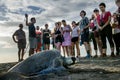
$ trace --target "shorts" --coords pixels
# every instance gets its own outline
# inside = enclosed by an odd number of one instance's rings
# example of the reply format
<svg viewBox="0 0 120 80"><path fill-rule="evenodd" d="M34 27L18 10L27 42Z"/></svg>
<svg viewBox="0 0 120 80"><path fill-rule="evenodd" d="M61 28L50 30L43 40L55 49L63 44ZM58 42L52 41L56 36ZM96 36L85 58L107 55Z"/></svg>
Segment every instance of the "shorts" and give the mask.
<svg viewBox="0 0 120 80"><path fill-rule="evenodd" d="M43 40L43 44L50 44L50 38L44 38Z"/></svg>
<svg viewBox="0 0 120 80"><path fill-rule="evenodd" d="M18 48L21 49L25 49L26 45L26 40L25 39L22 39L18 40Z"/></svg>
<svg viewBox="0 0 120 80"><path fill-rule="evenodd" d="M29 37L29 40L30 48L35 49L37 45L37 41L36 38L32 37Z"/></svg>
<svg viewBox="0 0 120 80"><path fill-rule="evenodd" d="M94 31L94 37L97 37L97 39L100 35L99 31Z"/></svg>
<svg viewBox="0 0 120 80"><path fill-rule="evenodd" d="M82 34L81 35L81 41L82 43L87 42L89 43L89 32L87 32Z"/></svg>
<svg viewBox="0 0 120 80"><path fill-rule="evenodd" d="M71 42L75 42L73 43L78 42L79 38L80 37L73 37L71 40Z"/></svg>

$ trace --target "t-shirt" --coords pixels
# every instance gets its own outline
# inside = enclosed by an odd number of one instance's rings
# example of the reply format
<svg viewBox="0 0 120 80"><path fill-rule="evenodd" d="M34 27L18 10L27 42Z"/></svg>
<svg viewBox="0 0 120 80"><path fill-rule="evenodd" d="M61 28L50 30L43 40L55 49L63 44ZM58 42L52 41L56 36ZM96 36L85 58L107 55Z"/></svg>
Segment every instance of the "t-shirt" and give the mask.
<svg viewBox="0 0 120 80"><path fill-rule="evenodd" d="M36 33L34 24L30 24L32 25L29 25L29 37L36 37Z"/></svg>
<svg viewBox="0 0 120 80"><path fill-rule="evenodd" d="M80 30L79 26L75 26L77 27L73 28L71 35L73 37L79 37L78 30Z"/></svg>
<svg viewBox="0 0 120 80"><path fill-rule="evenodd" d="M105 23L108 21L109 17L111 17L111 14L108 10L108 12L105 12L105 14L101 14L101 20L104 24Z"/></svg>
<svg viewBox="0 0 120 80"><path fill-rule="evenodd" d="M79 27L82 32L81 34L86 33L84 32L89 32L89 28L87 28L87 29L83 31L83 30L89 23L89 21L87 17L83 17L80 21L79 23Z"/></svg>
<svg viewBox="0 0 120 80"><path fill-rule="evenodd" d="M99 25L100 25L100 15L97 15L97 16L96 20Z"/></svg>
<svg viewBox="0 0 120 80"><path fill-rule="evenodd" d="M86 27L89 23L89 21L87 17L85 17L80 20L80 25L79 26L81 30L83 30L85 26Z"/></svg>
<svg viewBox="0 0 120 80"><path fill-rule="evenodd" d="M41 42L41 31L37 30L36 31L36 37L38 42Z"/></svg>
<svg viewBox="0 0 120 80"><path fill-rule="evenodd" d="M26 39L25 32L23 30L19 29L17 30L16 30L14 34L18 40L24 39L25 40Z"/></svg>

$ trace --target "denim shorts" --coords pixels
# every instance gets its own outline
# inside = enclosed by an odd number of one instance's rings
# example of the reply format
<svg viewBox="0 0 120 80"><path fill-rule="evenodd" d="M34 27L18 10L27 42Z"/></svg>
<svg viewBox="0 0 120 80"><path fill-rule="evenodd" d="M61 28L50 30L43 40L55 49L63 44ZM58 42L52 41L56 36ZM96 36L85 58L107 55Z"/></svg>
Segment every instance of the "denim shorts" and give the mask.
<svg viewBox="0 0 120 80"><path fill-rule="evenodd" d="M82 34L81 35L81 39L82 43L87 42L89 42L89 32L87 32Z"/></svg>

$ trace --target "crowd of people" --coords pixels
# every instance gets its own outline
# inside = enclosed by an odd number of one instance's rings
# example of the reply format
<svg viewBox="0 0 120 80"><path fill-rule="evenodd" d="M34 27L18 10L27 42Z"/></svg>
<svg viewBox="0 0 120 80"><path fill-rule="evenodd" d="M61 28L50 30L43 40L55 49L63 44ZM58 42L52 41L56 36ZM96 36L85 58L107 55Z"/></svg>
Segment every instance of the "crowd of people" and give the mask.
<svg viewBox="0 0 120 80"><path fill-rule="evenodd" d="M111 14L111 12L106 10L106 4L104 3L100 3L99 5L99 9L96 8L94 9L90 19L85 15L87 14L85 10L80 11L80 15L81 19L79 22L73 21L72 21L70 25L68 24L67 24L66 20L59 21L55 23L55 27L53 29L53 33L49 28L49 24L45 24L45 29L40 29L40 27L39 26L35 27L36 20L34 17L32 18L30 23L28 23L28 16L27 14L25 15L26 19L26 25L28 26L29 32L29 45L30 43L29 56L30 56L36 52L39 52L43 50L49 50L50 48L51 41L49 40L53 39L52 40L53 49L57 49L61 52L62 49L63 51L63 56L66 57L71 57L80 58L81 56L80 50L80 46L83 44L87 53L86 58L90 58L92 57L92 53L90 41L92 40L95 52L95 56L93 57L98 57L98 50L100 53L100 57L106 57L107 55L107 40L106 40L107 38L110 45L111 51L111 57L114 57L120 55L120 41L119 43L120 35L120 1L118 0L116 0L116 4L118 5L118 9L115 13ZM18 49L19 49L18 53L19 61L22 61L23 59L25 46L26 44L25 32L22 30L23 26L21 23L20 26L19 24L20 29L16 31L13 35L13 39L17 44L18 42ZM15 36L17 36L17 40L16 41ZM19 54L22 53L22 55Z"/></svg>

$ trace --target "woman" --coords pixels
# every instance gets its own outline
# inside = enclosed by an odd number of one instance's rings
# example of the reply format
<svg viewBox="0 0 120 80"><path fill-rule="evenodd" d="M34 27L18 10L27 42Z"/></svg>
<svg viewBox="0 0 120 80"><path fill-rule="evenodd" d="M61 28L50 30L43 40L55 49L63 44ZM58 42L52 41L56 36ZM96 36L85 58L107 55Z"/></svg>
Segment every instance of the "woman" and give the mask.
<svg viewBox="0 0 120 80"><path fill-rule="evenodd" d="M45 24L45 28L42 33L43 35L43 42L45 50L49 50L50 46L50 36L51 32L48 28L48 24Z"/></svg>
<svg viewBox="0 0 120 80"><path fill-rule="evenodd" d="M70 36L70 33L72 31L71 27L69 25L68 26L65 20L62 20L62 23L64 27L63 27L63 37L64 37L64 42L62 43L62 47L63 47L63 52L65 54L66 51L67 56L69 56L69 53L70 53L70 47L71 47L71 36ZM65 55L64 56L65 56Z"/></svg>
<svg viewBox="0 0 120 80"><path fill-rule="evenodd" d="M118 16L115 12L113 15L113 22L112 26L114 30L113 37L115 43L116 49L116 54L117 56L120 55L119 52L120 54L120 41L119 43L120 35L120 25L118 23L117 15Z"/></svg>
<svg viewBox="0 0 120 80"><path fill-rule="evenodd" d="M77 56L77 58L80 57L80 52L79 43L80 29L76 24L76 22L74 20L72 23L73 30L72 28L71 37L71 53L74 58L75 56L74 51L73 51L75 46L76 46L77 54L76 58Z"/></svg>
<svg viewBox="0 0 120 80"><path fill-rule="evenodd" d="M58 21L57 23L56 21L55 26L55 31L54 29L55 37L55 45L57 49L61 52L62 39L63 34L62 36L63 31Z"/></svg>
<svg viewBox="0 0 120 80"><path fill-rule="evenodd" d="M98 57L98 48L99 50L101 55L102 51L102 46L101 48L102 44L99 32L99 28L98 27L100 23L100 16L99 11L100 10L96 9L93 11L94 13L92 16L90 24L90 28L92 29L91 36L92 41L93 40L94 49L96 54L95 55L94 57Z"/></svg>
<svg viewBox="0 0 120 80"><path fill-rule="evenodd" d="M114 45L112 35L112 28L110 24L111 18L111 13L108 11L106 11L106 7L105 3L100 3L99 6L100 9L102 13L101 12L100 19L100 27L99 25L100 32L102 43L102 56L104 57L108 56L106 54L107 45L106 41L107 43L106 38L107 38L111 48L111 57L114 57Z"/></svg>
<svg viewBox="0 0 120 80"><path fill-rule="evenodd" d="M41 51L41 32L39 28L39 26L37 26L36 29L36 36L37 42L36 53Z"/></svg>

